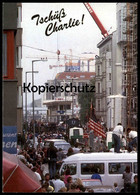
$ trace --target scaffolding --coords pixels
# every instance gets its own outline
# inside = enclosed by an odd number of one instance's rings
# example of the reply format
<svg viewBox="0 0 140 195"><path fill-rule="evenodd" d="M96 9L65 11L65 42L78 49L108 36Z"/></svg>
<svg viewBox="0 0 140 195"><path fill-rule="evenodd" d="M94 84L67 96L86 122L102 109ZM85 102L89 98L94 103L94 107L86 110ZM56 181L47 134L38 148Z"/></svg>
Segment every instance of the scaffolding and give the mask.
<svg viewBox="0 0 140 195"><path fill-rule="evenodd" d="M137 83L137 3L126 3L126 5L124 8L124 10L123 21L126 22L126 27L124 32L122 33L126 34L126 42L124 43L123 54L124 60L124 64L125 64L123 72L125 79L124 83L123 84L125 88L125 91L127 99L127 126L136 130L137 128Z"/></svg>

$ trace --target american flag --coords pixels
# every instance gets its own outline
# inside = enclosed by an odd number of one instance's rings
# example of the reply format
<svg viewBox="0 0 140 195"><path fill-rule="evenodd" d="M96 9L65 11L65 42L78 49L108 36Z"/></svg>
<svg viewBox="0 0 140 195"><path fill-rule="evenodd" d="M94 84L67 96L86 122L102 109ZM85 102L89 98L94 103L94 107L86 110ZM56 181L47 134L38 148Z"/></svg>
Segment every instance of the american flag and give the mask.
<svg viewBox="0 0 140 195"><path fill-rule="evenodd" d="M103 129L103 126L99 123L94 121L93 119L89 118L89 126L91 130L93 130L96 135L101 136L104 138L106 138L106 135Z"/></svg>
<svg viewBox="0 0 140 195"><path fill-rule="evenodd" d="M103 126L99 123L97 118L95 114L95 108L94 110L92 102L91 100L90 112L90 116L88 124L89 123L88 125L90 129L94 131L95 135L99 136L103 136L101 137L106 138L106 135L103 129Z"/></svg>

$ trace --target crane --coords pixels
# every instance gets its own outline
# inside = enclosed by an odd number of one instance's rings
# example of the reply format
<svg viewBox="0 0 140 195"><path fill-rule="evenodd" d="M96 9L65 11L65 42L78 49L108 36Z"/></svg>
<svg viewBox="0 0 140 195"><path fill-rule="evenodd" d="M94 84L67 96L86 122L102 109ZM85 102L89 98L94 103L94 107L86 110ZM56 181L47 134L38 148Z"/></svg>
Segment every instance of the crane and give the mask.
<svg viewBox="0 0 140 195"><path fill-rule="evenodd" d="M84 3L85 6L94 20L97 25L101 31L102 35L105 37L107 37L109 35L107 31L104 27L99 19L92 8L89 3Z"/></svg>

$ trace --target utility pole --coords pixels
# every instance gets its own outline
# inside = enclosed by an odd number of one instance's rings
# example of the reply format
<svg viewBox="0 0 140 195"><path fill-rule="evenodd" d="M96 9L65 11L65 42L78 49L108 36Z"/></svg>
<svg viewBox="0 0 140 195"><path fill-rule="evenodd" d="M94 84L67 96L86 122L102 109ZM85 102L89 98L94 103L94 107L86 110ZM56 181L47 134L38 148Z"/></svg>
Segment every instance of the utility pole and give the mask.
<svg viewBox="0 0 140 195"><path fill-rule="evenodd" d="M27 89L25 92L25 113L26 127L26 133L27 131ZM32 71L26 71L25 74L25 83L27 87L27 75L28 73L32 73ZM34 71L33 73L38 73L38 71Z"/></svg>
<svg viewBox="0 0 140 195"><path fill-rule="evenodd" d="M33 135L33 142L35 148L35 126L34 113L34 92L32 92L32 100L33 114L33 133L34 137ZM34 86L34 73L33 75L34 69L34 62L43 61L47 61L47 57L46 59L34 60L32 60L32 86Z"/></svg>

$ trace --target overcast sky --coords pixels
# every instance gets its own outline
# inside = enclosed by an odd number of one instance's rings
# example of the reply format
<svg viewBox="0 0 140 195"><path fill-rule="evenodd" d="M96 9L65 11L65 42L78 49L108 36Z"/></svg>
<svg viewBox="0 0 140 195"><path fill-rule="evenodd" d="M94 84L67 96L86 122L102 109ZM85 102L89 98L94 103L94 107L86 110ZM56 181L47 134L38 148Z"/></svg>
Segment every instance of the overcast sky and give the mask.
<svg viewBox="0 0 140 195"><path fill-rule="evenodd" d="M41 57L47 57L49 61L43 62L34 62L34 70L39 71L39 73L35 75L35 85L42 85L49 79L54 79L57 72L62 72L65 68L56 68L50 69L48 65L57 65L61 64L64 65L64 54L69 58L71 48L73 57L75 56L80 57L81 53L86 52L92 52L98 55L99 49L98 51L97 45L102 39L103 35L102 35L100 30L86 8L82 2L80 3L22 3L22 24L23 32L22 45L23 43L22 52L23 81L25 82L25 71L31 71L32 60L37 59ZM105 28L110 33L116 30L116 3L90 3L96 14ZM51 33L49 30L56 22L56 26L62 26L67 23L69 24L70 19L73 27L61 30L60 31ZM61 61L57 61L57 55L56 53L59 48ZM28 94L28 102L32 102L31 95L32 94ZM28 74L28 82L31 82L31 74ZM54 18L55 19L47 21L49 16L51 12L51 19ZM35 93L35 100L40 97ZM37 17L31 18L36 15L38 15ZM46 22L42 22L46 19ZM112 29L109 31L110 27ZM49 36L46 35L47 32Z"/></svg>

